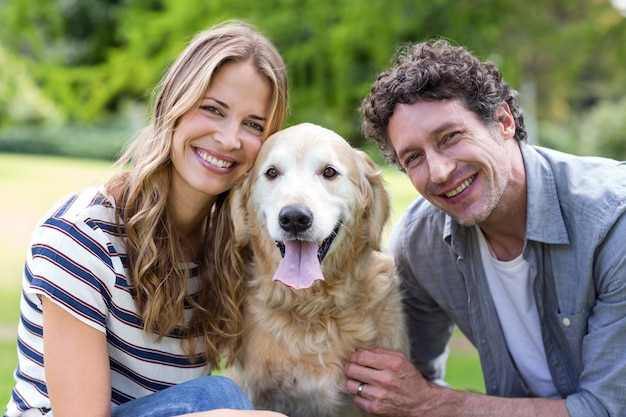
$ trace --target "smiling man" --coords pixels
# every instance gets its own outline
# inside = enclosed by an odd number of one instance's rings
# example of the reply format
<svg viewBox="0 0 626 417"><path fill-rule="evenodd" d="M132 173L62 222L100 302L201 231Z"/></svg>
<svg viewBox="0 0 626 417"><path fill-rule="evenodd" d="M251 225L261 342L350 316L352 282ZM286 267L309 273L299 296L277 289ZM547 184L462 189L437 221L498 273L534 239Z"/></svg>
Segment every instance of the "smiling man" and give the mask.
<svg viewBox="0 0 626 417"><path fill-rule="evenodd" d="M346 367L348 391L354 394L358 406L383 416L626 416L626 357L623 352L626 341L626 164L603 158L580 157L529 145L516 92L509 87L494 64L480 61L466 49L441 40L416 44L399 52L396 66L380 74L362 105L364 135L376 141L386 158L404 169L421 196L405 212L389 239L402 283L412 347L410 360L397 352L375 349L355 352ZM487 395L457 391L443 384L448 341L456 324L479 351Z"/></svg>

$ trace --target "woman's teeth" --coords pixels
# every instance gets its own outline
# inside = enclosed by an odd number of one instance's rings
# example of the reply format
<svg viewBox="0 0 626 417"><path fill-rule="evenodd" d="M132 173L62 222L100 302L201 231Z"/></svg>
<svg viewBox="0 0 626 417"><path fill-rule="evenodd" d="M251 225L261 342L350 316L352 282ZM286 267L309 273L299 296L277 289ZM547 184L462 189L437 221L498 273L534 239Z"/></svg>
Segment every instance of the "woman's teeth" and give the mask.
<svg viewBox="0 0 626 417"><path fill-rule="evenodd" d="M202 159L210 164L220 168L228 168L232 167L235 163L227 161L221 160L220 160L210 155L205 153L199 149L195 149L197 153L201 158Z"/></svg>

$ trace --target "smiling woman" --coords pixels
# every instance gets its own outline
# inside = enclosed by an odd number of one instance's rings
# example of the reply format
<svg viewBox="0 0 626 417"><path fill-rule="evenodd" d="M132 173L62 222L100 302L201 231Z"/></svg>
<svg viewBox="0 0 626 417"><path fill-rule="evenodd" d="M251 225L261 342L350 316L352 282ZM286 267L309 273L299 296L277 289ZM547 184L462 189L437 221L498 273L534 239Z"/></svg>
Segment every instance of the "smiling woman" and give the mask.
<svg viewBox="0 0 626 417"><path fill-rule="evenodd" d="M242 274L239 267L239 253L232 248L231 218L223 206L229 191L251 166L265 137L282 127L287 106L288 90L284 62L274 46L253 27L242 22L228 22L199 33L171 66L155 92L154 107L149 125L133 142L117 164L120 171L104 184L78 191L56 204L35 228L27 254L22 283L21 319L18 329L19 360L15 387L5 415L10 417L33 413L72 416L93 415L140 416L144 413L171 416L223 408L251 410L250 402L231 380L207 377L211 370L231 361L241 347ZM167 399L176 396L175 405Z"/></svg>

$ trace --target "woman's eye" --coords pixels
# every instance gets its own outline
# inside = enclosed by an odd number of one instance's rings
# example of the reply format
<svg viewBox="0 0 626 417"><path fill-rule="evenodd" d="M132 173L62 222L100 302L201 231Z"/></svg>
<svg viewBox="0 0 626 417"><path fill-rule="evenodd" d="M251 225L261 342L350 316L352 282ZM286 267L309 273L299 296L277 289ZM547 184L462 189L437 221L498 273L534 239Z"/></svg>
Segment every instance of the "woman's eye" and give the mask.
<svg viewBox="0 0 626 417"><path fill-rule="evenodd" d="M271 167L265 172L265 176L271 179L276 179L274 178L278 177L278 171L275 167Z"/></svg>
<svg viewBox="0 0 626 417"><path fill-rule="evenodd" d="M330 166L329 166L325 168L322 173L323 177L328 178L333 178L338 175L338 173L334 167Z"/></svg>
<svg viewBox="0 0 626 417"><path fill-rule="evenodd" d="M265 132L264 131L264 126L254 122L246 122L245 125L261 133Z"/></svg>
<svg viewBox="0 0 626 417"><path fill-rule="evenodd" d="M210 113L216 114L219 115L221 114L220 110L213 106L209 105L203 105L199 108Z"/></svg>

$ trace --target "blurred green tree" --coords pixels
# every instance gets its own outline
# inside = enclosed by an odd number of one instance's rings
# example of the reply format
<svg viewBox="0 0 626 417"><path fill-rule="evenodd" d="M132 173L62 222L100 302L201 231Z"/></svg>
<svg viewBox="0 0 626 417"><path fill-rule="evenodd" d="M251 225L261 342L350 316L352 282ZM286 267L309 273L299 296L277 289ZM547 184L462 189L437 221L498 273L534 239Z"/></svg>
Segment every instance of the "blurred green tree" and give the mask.
<svg viewBox="0 0 626 417"><path fill-rule="evenodd" d="M97 122L124 109L129 101L145 102L166 67L196 32L220 21L237 18L252 22L274 41L285 58L290 75L292 109L289 124L305 120L322 124L348 137L353 144L362 146L357 109L377 73L391 64L396 48L404 43L439 37L467 46L483 58L492 60L501 67L507 80L527 97L537 96L528 118L535 109L539 122L571 123L601 100L618 101L624 96L626 51L626 19L605 0L529 0L522 2L511 0L255 0L28 0L5 0L0 3L0 40L10 62L4 67L26 73L40 97L53 108L32 119L28 123L56 120L72 123ZM0 110L0 123L15 123L26 119L13 119L12 112ZM11 97L4 97L7 106L12 106L19 92L13 87ZM10 83L0 71L0 91ZM42 112L33 104L32 113Z"/></svg>

